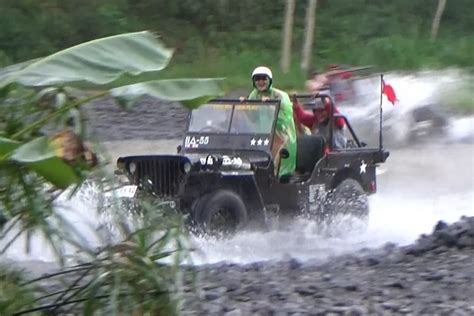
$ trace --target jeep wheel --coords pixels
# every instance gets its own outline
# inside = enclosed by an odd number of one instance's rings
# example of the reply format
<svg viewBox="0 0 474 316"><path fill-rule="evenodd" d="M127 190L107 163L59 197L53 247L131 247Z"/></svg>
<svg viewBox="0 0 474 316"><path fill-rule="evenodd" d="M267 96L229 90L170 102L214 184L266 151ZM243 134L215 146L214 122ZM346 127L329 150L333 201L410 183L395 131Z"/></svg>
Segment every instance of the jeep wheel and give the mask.
<svg viewBox="0 0 474 316"><path fill-rule="evenodd" d="M334 190L328 193L323 208L323 213L320 221L323 225L325 232L332 235L335 234L339 235L348 232L360 232L366 230L368 224L369 208L367 195L357 180L347 178L340 183Z"/></svg>
<svg viewBox="0 0 474 316"><path fill-rule="evenodd" d="M193 218L198 227L199 231L207 235L217 236L228 235L234 233L238 229L245 225L247 221L247 212L244 203L240 197L232 191L224 190L220 190L202 197L200 199L195 205L195 209L193 211Z"/></svg>

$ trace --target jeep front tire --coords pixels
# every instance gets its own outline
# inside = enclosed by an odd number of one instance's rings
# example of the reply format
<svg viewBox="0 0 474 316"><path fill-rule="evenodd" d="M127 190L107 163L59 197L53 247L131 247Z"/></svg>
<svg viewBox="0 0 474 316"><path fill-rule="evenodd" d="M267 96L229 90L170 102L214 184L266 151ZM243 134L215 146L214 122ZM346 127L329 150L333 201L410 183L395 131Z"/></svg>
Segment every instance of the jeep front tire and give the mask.
<svg viewBox="0 0 474 316"><path fill-rule="evenodd" d="M193 211L193 218L199 232L206 234L204 235L218 236L227 235L235 233L238 229L244 227L247 221L247 211L244 203L240 196L229 190L219 190L201 197L195 204Z"/></svg>

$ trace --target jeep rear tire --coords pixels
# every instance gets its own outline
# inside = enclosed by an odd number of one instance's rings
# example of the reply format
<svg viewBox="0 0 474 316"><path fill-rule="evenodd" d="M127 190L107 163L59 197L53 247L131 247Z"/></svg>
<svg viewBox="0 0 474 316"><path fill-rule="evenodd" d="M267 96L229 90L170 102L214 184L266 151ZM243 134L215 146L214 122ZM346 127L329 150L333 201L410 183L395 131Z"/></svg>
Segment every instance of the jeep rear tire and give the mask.
<svg viewBox="0 0 474 316"><path fill-rule="evenodd" d="M359 182L351 178L347 178L340 183L336 188L327 194L323 207L323 213L320 221L323 225L327 233L339 235L348 232L360 232L366 230L368 225L369 207L367 194L363 189Z"/></svg>
<svg viewBox="0 0 474 316"><path fill-rule="evenodd" d="M195 204L195 207L193 211L193 218L199 232L208 235L215 236L219 236L232 234L245 225L247 221L247 211L245 205L240 196L233 192L228 190L219 190L201 197Z"/></svg>

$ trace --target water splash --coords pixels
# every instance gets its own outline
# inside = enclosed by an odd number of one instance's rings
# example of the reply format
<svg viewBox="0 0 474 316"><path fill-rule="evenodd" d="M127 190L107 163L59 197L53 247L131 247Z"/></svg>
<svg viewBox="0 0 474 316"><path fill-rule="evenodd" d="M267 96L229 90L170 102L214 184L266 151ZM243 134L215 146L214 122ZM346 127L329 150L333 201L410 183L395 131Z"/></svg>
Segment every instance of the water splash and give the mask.
<svg viewBox="0 0 474 316"><path fill-rule="evenodd" d="M385 116L384 129L386 140L385 146L391 151L391 155L378 176L379 193L370 197L371 213L368 230L362 234L345 237L326 237L319 232L315 223L304 219L299 219L265 232L242 232L227 240L212 240L201 238L192 238L193 246L197 249L191 258L195 265L223 261L240 263L295 258L302 260L324 260L329 257L358 250L365 247L377 247L391 241L400 245L412 243L421 233L429 233L438 220L454 222L464 215L474 216L474 117L447 116L448 123L442 130L443 136L421 147L419 142L408 142L413 126L411 113L422 106L439 104L444 92L465 81L466 75L456 70L439 72L427 71L414 74L392 73L385 75L385 80L394 87L400 100L395 107L384 100L383 107ZM97 231L111 221L105 214L97 211L99 202L103 197L95 184L89 182L72 200L64 196L59 200L58 207L63 215L74 225L91 247L99 246L102 241ZM357 132L363 135L373 135L378 126L378 113L380 85L379 77L356 81L360 100L356 106L339 105L353 124ZM53 261L54 257L42 236L34 236L31 253L25 253L24 238L19 239L5 256L20 261L32 260ZM125 152L133 153L137 146L141 145L139 141L128 144ZM67 253L74 254L75 249L70 248ZM376 136L371 144L378 144ZM163 144L166 148L170 147L166 140ZM392 148L391 144L398 144L398 148Z"/></svg>

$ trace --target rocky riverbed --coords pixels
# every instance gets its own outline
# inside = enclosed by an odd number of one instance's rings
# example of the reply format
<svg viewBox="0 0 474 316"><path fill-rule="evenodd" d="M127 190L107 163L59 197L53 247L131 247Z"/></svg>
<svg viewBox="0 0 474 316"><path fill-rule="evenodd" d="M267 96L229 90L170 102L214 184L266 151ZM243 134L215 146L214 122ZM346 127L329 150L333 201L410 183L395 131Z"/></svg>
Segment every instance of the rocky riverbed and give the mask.
<svg viewBox="0 0 474 316"><path fill-rule="evenodd" d="M183 267L184 285L181 297L181 315L237 316L258 315L264 316L307 315L357 316L363 315L474 315L474 217L463 217L458 221L449 225L440 221L430 234L423 235L413 244L401 247L391 243L375 249L362 249L346 255L332 257L325 260L301 261L293 258L277 261L254 262L249 264L222 263ZM26 266L33 274L51 273L51 264L34 263ZM48 279L40 282L43 289L52 293L63 287L55 281ZM71 274L70 283L78 277ZM76 313L81 314L79 305ZM68 315L76 314L69 310Z"/></svg>
<svg viewBox="0 0 474 316"><path fill-rule="evenodd" d="M349 255L332 258L325 262L301 262L294 259L278 262L258 262L246 265L228 264L224 263L199 267L198 291L192 291L192 287L186 286L184 310L184 315L224 315L228 316L249 315L474 315L474 217L463 217L460 221L450 225L440 221L431 235L423 235L413 244L401 248L390 243L379 249L368 249Z"/></svg>
<svg viewBox="0 0 474 316"><path fill-rule="evenodd" d="M127 110L118 107L112 98L104 98L96 101L86 106L87 117L89 126L97 140L109 142L117 141L140 140L180 139L184 132L188 111L176 102L158 100L150 97L145 97L132 108Z"/></svg>

